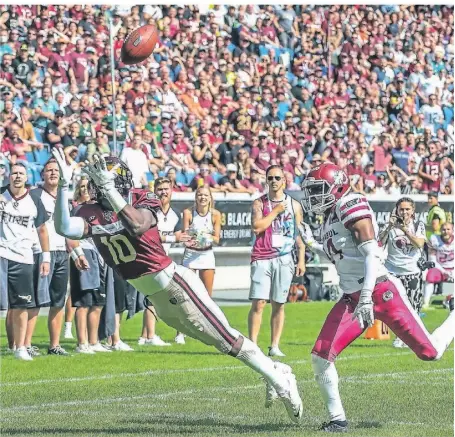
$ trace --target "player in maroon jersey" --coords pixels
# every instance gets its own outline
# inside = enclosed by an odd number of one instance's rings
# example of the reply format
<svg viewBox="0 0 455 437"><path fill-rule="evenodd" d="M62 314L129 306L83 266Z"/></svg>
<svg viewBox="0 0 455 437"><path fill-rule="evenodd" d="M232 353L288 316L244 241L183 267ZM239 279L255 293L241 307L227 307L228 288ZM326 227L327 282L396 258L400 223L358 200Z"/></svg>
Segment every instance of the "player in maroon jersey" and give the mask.
<svg viewBox="0 0 455 437"><path fill-rule="evenodd" d="M301 420L303 409L295 378L289 366L274 362L263 354L256 345L231 326L222 311L209 296L199 277L189 269L175 264L166 254L161 243L157 225L157 212L161 207L160 201L155 194L144 190L132 190L132 175L125 163L114 157L103 158L96 155L93 165L87 163L83 170L88 174L96 194L96 202L79 206L71 218L68 206L68 189L72 172L66 165L63 150L54 147L53 154L60 167L60 185L56 201L55 226L58 233L70 239L80 239L91 237L105 262L151 301L159 317L170 326L187 335L215 347L222 352L235 357L262 375L275 389L282 400L291 419L296 423Z"/></svg>
<svg viewBox="0 0 455 437"><path fill-rule="evenodd" d="M429 192L440 192L441 179L443 171L442 169L441 158L438 157L438 152L436 144L432 141L429 146L430 155L422 159L419 170L418 174L423 180L422 187L422 191L426 193Z"/></svg>

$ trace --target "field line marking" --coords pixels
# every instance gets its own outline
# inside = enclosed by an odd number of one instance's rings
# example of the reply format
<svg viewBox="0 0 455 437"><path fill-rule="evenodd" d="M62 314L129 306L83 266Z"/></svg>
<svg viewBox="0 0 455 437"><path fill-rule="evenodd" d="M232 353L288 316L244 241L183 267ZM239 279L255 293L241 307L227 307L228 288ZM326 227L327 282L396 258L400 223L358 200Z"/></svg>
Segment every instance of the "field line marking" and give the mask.
<svg viewBox="0 0 455 437"><path fill-rule="evenodd" d="M89 400L80 400L60 402L35 404L2 408L2 412L11 412L29 410L40 410L44 408L49 408L69 406L79 406L96 404L101 405L110 403L129 402L147 399L164 399L175 396L179 397L187 395L194 395L198 393L235 392L240 389L245 390L252 390L264 387L264 383L260 384L236 387L215 387L203 389L194 389L164 393L108 398L104 398ZM374 379L385 376L392 377L417 375L418 374L432 374L453 372L453 368L444 368L442 369L419 370L408 372L380 373L364 375L357 377L350 376L345 378L341 377L339 382L350 382L350 380L366 379ZM314 383L314 378L299 380L297 384Z"/></svg>
<svg viewBox="0 0 455 437"><path fill-rule="evenodd" d="M57 383L57 384L78 382L91 381L98 381L112 379L141 377L145 376L162 375L185 373L198 373L216 371L250 369L245 365L235 365L231 366L209 367L176 369L162 369L131 373L115 373L83 377L78 377L36 380L16 382L6 382L0 383L0 387L15 387ZM405 356L414 354L410 351L402 351L400 352L393 352L380 355L376 354L366 354L350 355L338 358L337 361L346 361L382 357ZM310 363L310 359L303 359L301 360L292 360L285 363L291 365L297 365Z"/></svg>

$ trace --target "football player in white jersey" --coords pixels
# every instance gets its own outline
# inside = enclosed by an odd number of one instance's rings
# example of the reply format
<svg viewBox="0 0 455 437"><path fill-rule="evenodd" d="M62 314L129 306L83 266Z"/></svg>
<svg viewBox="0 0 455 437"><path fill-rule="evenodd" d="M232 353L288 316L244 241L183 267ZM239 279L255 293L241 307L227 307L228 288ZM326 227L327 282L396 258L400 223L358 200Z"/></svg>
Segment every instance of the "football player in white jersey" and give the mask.
<svg viewBox="0 0 455 437"><path fill-rule="evenodd" d="M180 214L173 209L170 204L172 195L171 181L166 177L158 177L154 184L154 192L161 201L161 211L157 211L157 225L164 250L168 255L172 243L187 241L191 238L189 235L182 232L182 223ZM156 318L153 306L147 306L143 315L143 323L142 334L138 341L138 345L165 346L170 346L170 343L164 342L159 336L155 334ZM184 334L178 332L174 340L179 344L185 344Z"/></svg>
<svg viewBox="0 0 455 437"><path fill-rule="evenodd" d="M328 432L347 432L348 427L338 388L338 376L334 363L337 356L351 343L362 334L368 326L372 326L375 318L382 321L415 352L420 359L429 361L439 359L453 339L455 328L455 315L453 311L453 298L451 302L451 312L442 325L431 334L424 327L418 315L412 308L406 296L406 292L398 279L388 274L384 264L385 257L384 252L378 245L378 227L372 210L366 198L358 193L351 192L348 175L337 166L331 163L325 163L311 170L302 184L304 211L325 214L325 220L322 226L322 245L314 241L308 226L302 225L299 229L303 239L310 249L323 251L335 265L340 277L340 286L344 293L340 300L334 305L327 318L312 350L312 362L315 375L330 416L330 421L322 425L321 430Z"/></svg>
<svg viewBox="0 0 455 437"><path fill-rule="evenodd" d="M445 223L441 228L441 235L437 235L433 234L430 239L430 245L429 257L431 262L433 262L435 266L427 271L424 294L424 304L423 309L427 310L431 308L430 303L431 297L434 291L435 284L438 284L442 282L454 282L454 248L453 223Z"/></svg>

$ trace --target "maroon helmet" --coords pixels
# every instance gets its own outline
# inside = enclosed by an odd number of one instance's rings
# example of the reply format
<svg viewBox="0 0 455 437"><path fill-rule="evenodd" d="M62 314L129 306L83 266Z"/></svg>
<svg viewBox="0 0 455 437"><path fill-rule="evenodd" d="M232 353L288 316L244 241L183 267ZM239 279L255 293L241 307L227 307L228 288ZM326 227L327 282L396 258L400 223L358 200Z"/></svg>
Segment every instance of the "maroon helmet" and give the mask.
<svg viewBox="0 0 455 437"><path fill-rule="evenodd" d="M350 180L346 173L334 164L326 162L316 167L309 172L306 178L302 183L301 187L304 194L302 201L302 206L306 212L322 213L332 206L342 197L350 191Z"/></svg>

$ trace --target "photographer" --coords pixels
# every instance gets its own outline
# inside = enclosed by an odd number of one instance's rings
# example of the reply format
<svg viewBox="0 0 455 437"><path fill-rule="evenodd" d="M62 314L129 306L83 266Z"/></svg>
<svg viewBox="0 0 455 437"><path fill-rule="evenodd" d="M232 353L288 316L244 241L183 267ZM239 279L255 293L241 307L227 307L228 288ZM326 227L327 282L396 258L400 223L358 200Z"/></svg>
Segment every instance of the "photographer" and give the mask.
<svg viewBox="0 0 455 437"><path fill-rule="evenodd" d="M422 272L421 270L425 268L420 261L421 256L425 241L425 225L421 222L415 222L415 205L414 200L404 197L398 200L390 218L389 223L380 234L380 239L383 245L387 245L387 258L385 265L388 270L402 282L412 307L419 313L422 306ZM404 343L397 337L393 344L396 347L405 347Z"/></svg>

